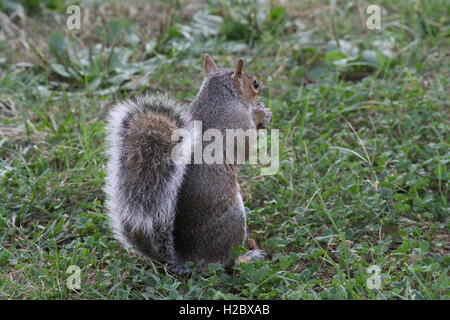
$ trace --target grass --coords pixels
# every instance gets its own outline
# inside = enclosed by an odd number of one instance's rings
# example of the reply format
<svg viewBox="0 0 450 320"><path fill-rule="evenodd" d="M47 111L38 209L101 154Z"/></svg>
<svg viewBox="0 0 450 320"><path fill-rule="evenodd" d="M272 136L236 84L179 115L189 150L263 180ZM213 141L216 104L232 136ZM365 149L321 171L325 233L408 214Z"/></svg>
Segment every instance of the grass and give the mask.
<svg viewBox="0 0 450 320"><path fill-rule="evenodd" d="M366 29L365 2L291 1L283 5L277 1L194 2L157 3L106 1L79 2L85 19L80 31L65 28L65 1L1 1L0 66L0 299L449 299L450 226L449 162L450 158L449 119L450 38L448 1L376 1L382 8L382 30ZM236 266L233 274L226 274L220 265L211 265L207 271L182 280L172 277L143 257L125 250L113 239L104 210L104 121L107 110L115 101L147 91L166 92L186 104L192 100L202 81L202 57L208 51L221 66L231 66L239 56L244 58L248 70L257 75L264 85L264 100L274 114L270 128L280 128L280 170L277 175L259 176L259 167L244 167L239 176L244 189L250 234L270 255L266 261ZM70 264L81 267L81 290L70 290L66 284ZM368 289L368 266L380 266L381 289Z"/></svg>

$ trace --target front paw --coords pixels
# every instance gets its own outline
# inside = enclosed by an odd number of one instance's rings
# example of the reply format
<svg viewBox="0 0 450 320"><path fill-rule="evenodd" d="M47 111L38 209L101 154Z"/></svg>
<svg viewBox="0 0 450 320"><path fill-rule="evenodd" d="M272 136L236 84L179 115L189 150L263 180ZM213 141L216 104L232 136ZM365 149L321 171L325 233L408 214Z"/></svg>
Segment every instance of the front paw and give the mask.
<svg viewBox="0 0 450 320"><path fill-rule="evenodd" d="M253 120L255 124L255 126L259 129L264 127L266 123L270 121L272 114L263 104L259 104L253 109L252 114Z"/></svg>

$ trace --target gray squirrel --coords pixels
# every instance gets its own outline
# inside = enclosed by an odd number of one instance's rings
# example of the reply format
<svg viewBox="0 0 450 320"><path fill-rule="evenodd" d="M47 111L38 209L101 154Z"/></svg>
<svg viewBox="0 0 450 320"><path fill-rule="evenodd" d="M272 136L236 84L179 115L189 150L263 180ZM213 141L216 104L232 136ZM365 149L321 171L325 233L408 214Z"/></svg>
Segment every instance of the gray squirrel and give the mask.
<svg viewBox="0 0 450 320"><path fill-rule="evenodd" d="M167 266L168 271L182 276L190 271L183 264L187 261L203 261L203 268L209 263L218 262L228 267L234 265L229 253L234 247L243 245L246 238L246 221L244 205L237 179L239 164L190 164L176 163L172 157L172 150L179 141L172 141L173 131L179 129L192 130L192 121L202 121L202 131L214 128L224 133L226 129L249 129L262 128L272 115L260 101L260 84L255 77L243 72L243 61L239 59L234 69L218 68L212 58L206 54L204 64L205 78L196 97L187 110L173 100L164 95L145 95L117 104L110 112L106 127L107 135L107 168L105 191L107 195L106 206L116 238L124 245L133 247L143 254ZM257 259L265 257L265 253L255 247L248 255ZM193 139L184 139L180 144L193 145Z"/></svg>

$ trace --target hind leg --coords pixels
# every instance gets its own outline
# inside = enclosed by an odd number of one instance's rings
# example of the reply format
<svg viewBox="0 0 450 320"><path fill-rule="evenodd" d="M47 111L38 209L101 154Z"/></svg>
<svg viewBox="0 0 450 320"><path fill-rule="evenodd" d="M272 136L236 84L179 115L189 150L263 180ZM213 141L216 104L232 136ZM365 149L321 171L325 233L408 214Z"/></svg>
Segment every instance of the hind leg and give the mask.
<svg viewBox="0 0 450 320"><path fill-rule="evenodd" d="M203 260L205 266L209 263L220 263L226 266L234 265L234 259L230 258L230 253L234 247L243 245L246 237L245 212L240 196L238 196L234 202L222 213L209 216L207 221L192 218L192 214L188 219L178 219L175 229L175 241L178 254L184 261L191 261L195 262Z"/></svg>

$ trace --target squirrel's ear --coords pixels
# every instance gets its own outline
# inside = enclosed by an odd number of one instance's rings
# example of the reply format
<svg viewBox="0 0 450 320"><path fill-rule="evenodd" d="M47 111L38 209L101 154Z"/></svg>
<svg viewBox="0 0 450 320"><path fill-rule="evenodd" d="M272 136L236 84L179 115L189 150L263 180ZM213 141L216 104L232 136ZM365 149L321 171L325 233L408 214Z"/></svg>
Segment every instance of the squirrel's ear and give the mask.
<svg viewBox="0 0 450 320"><path fill-rule="evenodd" d="M239 59L236 65L236 67L235 71L232 76L235 86L238 90L238 92L242 93L243 91L243 60L241 59Z"/></svg>
<svg viewBox="0 0 450 320"><path fill-rule="evenodd" d="M215 70L217 67L214 61L210 56L206 54L205 56L204 67L205 75L207 75L211 72Z"/></svg>
<svg viewBox="0 0 450 320"><path fill-rule="evenodd" d="M236 65L235 74L238 78L241 78L242 77L243 69L243 60L241 59L239 59Z"/></svg>

